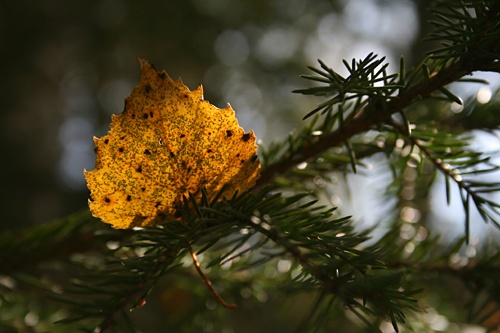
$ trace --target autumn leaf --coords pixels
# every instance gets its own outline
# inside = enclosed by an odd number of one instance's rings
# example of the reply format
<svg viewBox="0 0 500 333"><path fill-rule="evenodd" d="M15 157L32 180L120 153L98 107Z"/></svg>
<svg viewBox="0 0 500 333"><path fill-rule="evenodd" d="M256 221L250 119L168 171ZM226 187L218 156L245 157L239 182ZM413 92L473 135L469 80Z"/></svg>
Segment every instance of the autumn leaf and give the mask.
<svg viewBox="0 0 500 333"><path fill-rule="evenodd" d="M176 205L191 193L198 200L201 196L201 191L204 187L210 201L222 190L225 197L232 197L236 192L241 193L254 186L259 176L260 164L256 154L257 148L253 131L246 133L239 125L232 108L219 109L203 99L202 86L191 92L180 80L174 81L164 71L160 72L144 60L140 60L141 68L141 79L125 102L124 111L119 116L113 115L109 133L101 138L95 138L96 163L94 171L84 171L90 193L89 206L92 214L117 228L127 228L160 224L175 219Z"/></svg>

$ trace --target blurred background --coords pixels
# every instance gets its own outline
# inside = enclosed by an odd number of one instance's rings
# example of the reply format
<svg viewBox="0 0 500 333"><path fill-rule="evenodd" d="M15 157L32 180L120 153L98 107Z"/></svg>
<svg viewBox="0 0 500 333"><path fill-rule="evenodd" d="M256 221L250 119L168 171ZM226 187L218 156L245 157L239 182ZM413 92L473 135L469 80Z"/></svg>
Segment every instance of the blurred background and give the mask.
<svg viewBox="0 0 500 333"><path fill-rule="evenodd" d="M145 58L175 79L181 76L185 84L192 89L203 83L206 100L222 108L229 102L236 111L241 126L246 130L253 129L264 146L274 140L283 140L292 129L303 127L302 118L317 101L290 92L295 89L310 85L298 76L307 72L306 65L316 65L318 58L345 74L341 59L363 58L371 51L387 57L395 66L388 70L397 70L400 55L404 54L409 64L421 60L424 48L421 39L427 28L425 24L427 1L382 1L370 0L348 1L322 0L217 0L159 1L103 0L0 1L0 47L2 54L0 101L0 141L3 161L0 172L2 224L3 228L20 228L51 221L86 207L87 193L82 170L94 168L93 136L101 136L108 131L111 114L121 114L124 101L140 78L138 58Z"/></svg>

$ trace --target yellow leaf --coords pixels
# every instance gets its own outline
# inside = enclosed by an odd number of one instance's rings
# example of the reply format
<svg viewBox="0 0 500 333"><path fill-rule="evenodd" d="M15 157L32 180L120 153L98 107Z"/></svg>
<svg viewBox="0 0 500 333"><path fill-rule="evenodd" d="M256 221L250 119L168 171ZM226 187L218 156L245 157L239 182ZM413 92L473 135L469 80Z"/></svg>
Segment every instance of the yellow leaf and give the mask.
<svg viewBox="0 0 500 333"><path fill-rule="evenodd" d="M125 102L125 108L121 115L113 115L109 133L101 138L94 138L97 159L95 169L84 173L91 193L89 203L92 214L117 228L127 228L160 224L175 219L176 207L190 193L199 199L202 187L206 189L210 201L226 185L223 196L232 197L236 192L241 193L255 185L259 176L260 164L256 154L257 148L253 131L246 133L239 125L232 108L219 109L203 99L202 86L192 92L179 80L173 81L165 71L159 72L145 60L141 60L141 79Z"/></svg>

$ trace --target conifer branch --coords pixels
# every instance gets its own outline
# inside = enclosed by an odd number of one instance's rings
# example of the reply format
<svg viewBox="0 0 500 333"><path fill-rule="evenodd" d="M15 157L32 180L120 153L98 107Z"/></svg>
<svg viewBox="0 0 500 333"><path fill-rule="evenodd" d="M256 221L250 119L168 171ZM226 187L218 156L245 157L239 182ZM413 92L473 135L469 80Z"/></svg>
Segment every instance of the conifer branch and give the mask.
<svg viewBox="0 0 500 333"><path fill-rule="evenodd" d="M446 178L447 190L447 198L449 203L449 196L448 181L451 180L458 186L461 194L466 193L462 198L466 218L465 229L466 233L465 238L467 242L469 238L469 223L470 211L469 202L472 201L485 221L492 221L496 226L500 228L500 224L494 215L500 215L500 213L497 208L498 204L480 194L498 192L500 188L496 182L478 182L466 177L477 174L485 174L494 172L500 169L500 167L493 165L488 165L489 156L475 152L470 152L461 149L466 143L460 143L452 142L453 137L441 143L436 143L429 147L415 135L408 135L404 127L391 118L390 125L410 140L411 145L417 147L434 165ZM443 146L447 146L450 151L443 155L442 150ZM454 160L457 165L453 165L453 154L458 157ZM489 207L491 212L486 212L485 207ZM450 146L455 146L452 152ZM433 149L437 149L438 153L434 152ZM446 159L446 155L451 155Z"/></svg>
<svg viewBox="0 0 500 333"><path fill-rule="evenodd" d="M422 82L405 90L399 97L387 102L386 106L373 109L373 105L369 105L357 112L355 116L349 119L345 120L343 126L330 133L325 134L316 141L304 145L295 150L293 154L289 154L282 157L279 161L269 165L264 169L259 180L257 182L257 186L262 186L268 183L278 175L284 174L293 167L300 163L308 160L331 148L336 147L353 137L375 127L378 123L389 122L392 115L401 112L417 100L420 100L431 96L434 92L447 85L458 80L474 71L481 70L491 70L492 67L498 67L498 64L486 64L479 62L463 61L459 61L450 66L434 74L430 77L428 82Z"/></svg>
<svg viewBox="0 0 500 333"><path fill-rule="evenodd" d="M103 229L101 224L91 217L88 210L83 210L64 219L27 230L15 236L15 237L9 233L2 233L0 244L0 273L8 273L14 271L25 271L31 269L40 263L49 260L64 259L74 253L83 253L96 247L104 241L117 241L122 239L125 235L129 235L131 231L114 231L106 232L105 236L99 234L99 230Z"/></svg>

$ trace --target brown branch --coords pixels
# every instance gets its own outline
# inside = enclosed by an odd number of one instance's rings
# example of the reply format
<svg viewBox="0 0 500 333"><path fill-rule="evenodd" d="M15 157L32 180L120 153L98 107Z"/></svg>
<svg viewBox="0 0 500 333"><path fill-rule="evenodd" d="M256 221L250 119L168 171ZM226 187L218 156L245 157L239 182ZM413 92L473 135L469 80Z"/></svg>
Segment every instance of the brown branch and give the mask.
<svg viewBox="0 0 500 333"><path fill-rule="evenodd" d="M195 253L191 245L189 249L190 250L190 254L193 261L193 263L198 273L202 278L205 284L209 289L221 305L226 308L233 309L237 308L237 304L229 304L223 300L221 296L218 293L213 286L213 285L206 275L204 273L202 269Z"/></svg>
<svg viewBox="0 0 500 333"><path fill-rule="evenodd" d="M401 134L406 136L410 140L411 144L419 148L424 154L439 171L446 177L452 180L458 185L460 189L465 191L473 198L474 202L481 201L484 199L478 194L472 188L466 181L462 180L458 180L456 176L460 174L454 174L455 168L450 168L445 166L446 163L439 158L434 156L434 154L431 150L424 146L420 140L411 135L407 135L405 130L402 125L397 123L393 120L390 120L390 125L396 129Z"/></svg>
<svg viewBox="0 0 500 333"><path fill-rule="evenodd" d="M382 110L382 108L373 110L372 104L362 109L353 117L345 121L344 125L334 131L323 136L317 141L302 146L293 153L283 157L279 161L269 165L262 173L257 182L257 186L262 186L272 181L273 178L280 174L284 174L299 163L306 161L333 147L337 147L350 138L354 136L372 129L376 124L387 121L394 114L402 111L416 100L428 97L437 90L477 70L492 69L483 63L467 61L460 61L451 65L440 72L433 75L428 81L424 81L408 89L401 94L399 98L389 101Z"/></svg>

